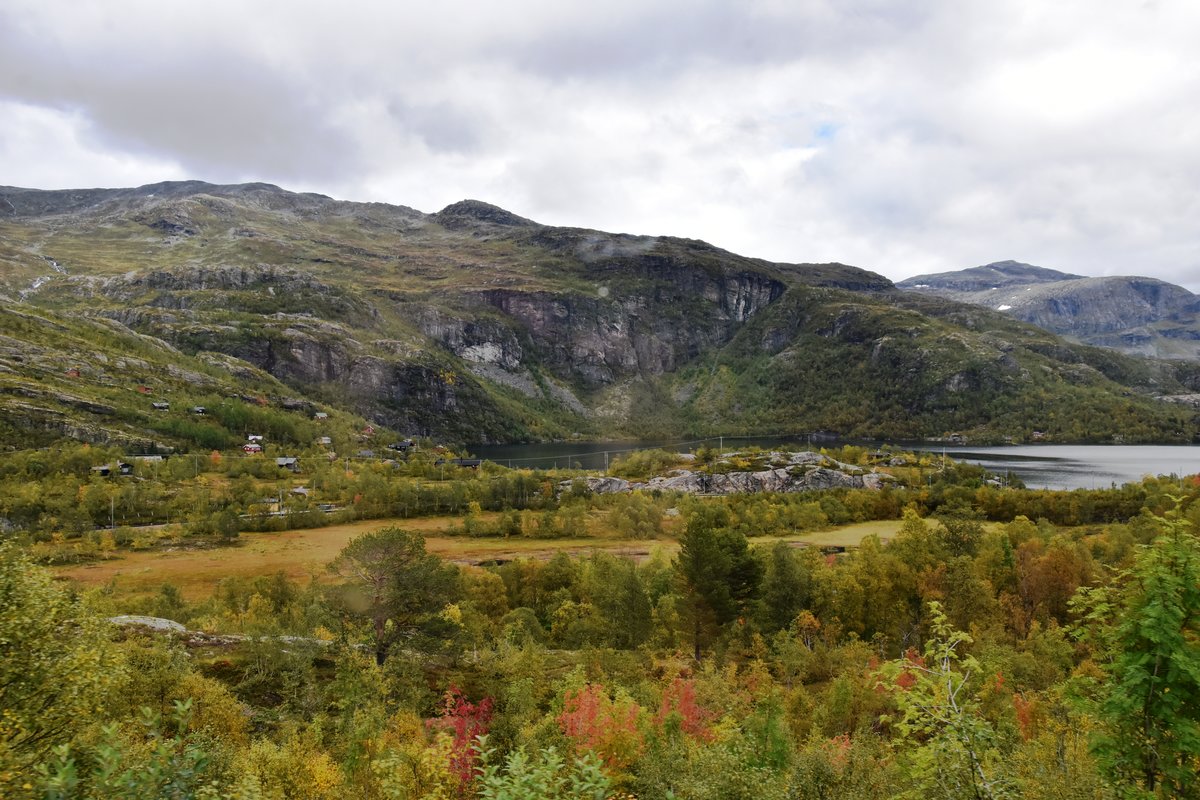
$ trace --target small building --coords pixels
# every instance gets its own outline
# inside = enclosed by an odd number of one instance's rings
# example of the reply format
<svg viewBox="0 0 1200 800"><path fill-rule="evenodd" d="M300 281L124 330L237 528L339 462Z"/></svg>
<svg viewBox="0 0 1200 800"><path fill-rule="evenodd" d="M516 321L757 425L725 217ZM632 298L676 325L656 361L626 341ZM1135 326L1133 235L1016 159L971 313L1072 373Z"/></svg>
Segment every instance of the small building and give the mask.
<svg viewBox="0 0 1200 800"><path fill-rule="evenodd" d="M406 452L415 446L415 444L412 439L408 439L387 445L388 449L399 452Z"/></svg>
<svg viewBox="0 0 1200 800"><path fill-rule="evenodd" d="M169 402L152 402L151 406L153 410L166 411L170 409L170 405Z"/></svg>
<svg viewBox="0 0 1200 800"><path fill-rule="evenodd" d="M313 419L318 421L323 420L327 420L329 415L325 412L317 412L313 414Z"/></svg>
<svg viewBox="0 0 1200 800"><path fill-rule="evenodd" d="M370 425L366 425L362 430L362 434L366 436L372 436L375 432L375 428Z"/></svg>
<svg viewBox="0 0 1200 800"><path fill-rule="evenodd" d="M206 408L203 406L195 406L190 409L190 413L197 415L206 415Z"/></svg>
<svg viewBox="0 0 1200 800"><path fill-rule="evenodd" d="M310 489L304 485L300 487L295 487L290 490L290 494L300 496L307 497L310 493Z"/></svg>
<svg viewBox="0 0 1200 800"><path fill-rule="evenodd" d="M298 458L294 457L276 457L275 462L278 467L288 469L294 472L299 472Z"/></svg>
<svg viewBox="0 0 1200 800"><path fill-rule="evenodd" d="M101 477L109 477L115 474L122 476L129 476L133 474L133 465L126 462L119 461L114 464L105 464L94 467L90 470Z"/></svg>
<svg viewBox="0 0 1200 800"><path fill-rule="evenodd" d="M242 450L246 453L251 454L259 454L263 452L263 448L262 445L255 442L250 442L242 446Z"/></svg>
<svg viewBox="0 0 1200 800"><path fill-rule="evenodd" d="M375 454L373 450L363 449L356 452L356 457L361 458L374 458Z"/></svg>
<svg viewBox="0 0 1200 800"><path fill-rule="evenodd" d="M261 443L264 437L261 435L251 434L247 436L247 442L256 442Z"/></svg>
<svg viewBox="0 0 1200 800"><path fill-rule="evenodd" d="M450 465L466 468L476 469L482 464L482 459L476 458L454 458L450 459L439 459L435 462L435 466Z"/></svg>
<svg viewBox="0 0 1200 800"><path fill-rule="evenodd" d="M322 436L317 439L317 443L324 446L328 446L331 445L332 441L331 437L327 436Z"/></svg>

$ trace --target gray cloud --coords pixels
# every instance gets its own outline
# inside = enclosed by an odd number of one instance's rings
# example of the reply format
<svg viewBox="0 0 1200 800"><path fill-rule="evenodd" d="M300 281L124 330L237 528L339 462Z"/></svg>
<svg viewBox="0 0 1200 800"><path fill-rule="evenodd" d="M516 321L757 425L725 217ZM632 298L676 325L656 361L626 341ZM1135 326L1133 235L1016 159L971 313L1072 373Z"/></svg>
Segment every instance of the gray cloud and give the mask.
<svg viewBox="0 0 1200 800"><path fill-rule="evenodd" d="M14 36L15 26L0 26L0 76L0 92L9 99L57 109L78 111L89 120L86 134L98 149L177 159L185 170L216 177L256 174L287 180L320 180L332 178L362 159L353 138L327 125L319 99L251 53L207 47L201 42L182 43L169 49L156 44L147 51L105 38L83 47L70 47L45 30L34 36Z"/></svg>
<svg viewBox="0 0 1200 800"><path fill-rule="evenodd" d="M703 238L738 252L780 260L841 260L898 278L1011 257L1084 274L1146 273L1200 290L1199 176L1200 76L1192 52L1200 33L1200 10L1181 0L1156 3L1006 0L986 4L889 0L622 0L586 5L537 0L499 4L245 3L223 0L190 9L138 0L83 4L57 0L9 0L0 11L0 107L10 124L0 127L0 182L40 186L118 185L182 177L227 181L258 179L353 199L389 201L432 210L466 196L483 198L544 222Z"/></svg>
<svg viewBox="0 0 1200 800"><path fill-rule="evenodd" d="M553 81L595 76L606 80L619 76L667 78L682 71L718 64L729 66L755 66L815 57L846 59L891 40L920 25L923 15L898 4L857 0L842 2L754 3L719 0L675 0L671 2L632 4L613 15L611 6L598 3L587 17L544 29L533 28L525 41L499 43L493 52Z"/></svg>

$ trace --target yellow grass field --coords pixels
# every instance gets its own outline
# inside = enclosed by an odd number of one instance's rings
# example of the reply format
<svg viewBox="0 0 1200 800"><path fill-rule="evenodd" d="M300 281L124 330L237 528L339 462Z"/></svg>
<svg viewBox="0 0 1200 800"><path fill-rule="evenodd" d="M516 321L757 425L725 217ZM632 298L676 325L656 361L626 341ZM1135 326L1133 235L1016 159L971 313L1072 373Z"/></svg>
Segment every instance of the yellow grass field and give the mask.
<svg viewBox="0 0 1200 800"><path fill-rule="evenodd" d="M520 558L548 558L559 551L583 556L597 549L643 559L660 548L669 558L679 547L673 539L638 540L601 536L573 539L476 538L444 534L445 529L461 524L461 517L439 517L431 518L363 521L326 527L273 533L242 533L238 546L200 549L185 546L142 552L124 552L112 559L89 564L55 568L56 575L89 588L109 584L119 596L155 590L163 583L173 583L190 602L207 597L222 578L233 576L249 577L283 571L291 579L306 581L311 577L323 578L326 566L350 540L361 534L394 525L425 533L428 550L452 561L465 564ZM900 521L880 521L858 524L837 529L787 537L788 541L819 546L854 546L871 533L889 539L899 527ZM754 542L770 541L765 537Z"/></svg>
<svg viewBox="0 0 1200 800"><path fill-rule="evenodd" d="M902 524L900 520L881 520L853 524L825 531L814 532L795 537L789 537L789 540L801 541L818 546L840 546L851 547L856 546L867 536L876 535L883 541L887 541L894 537Z"/></svg>

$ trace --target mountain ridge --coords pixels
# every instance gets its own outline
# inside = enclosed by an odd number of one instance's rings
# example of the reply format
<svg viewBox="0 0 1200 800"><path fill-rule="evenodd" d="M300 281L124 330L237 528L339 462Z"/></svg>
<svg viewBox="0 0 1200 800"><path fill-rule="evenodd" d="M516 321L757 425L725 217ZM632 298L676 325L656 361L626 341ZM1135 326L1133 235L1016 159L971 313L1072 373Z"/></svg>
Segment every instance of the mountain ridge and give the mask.
<svg viewBox="0 0 1200 800"><path fill-rule="evenodd" d="M895 284L899 289L929 294L991 308L1082 343L1109 348L1132 355L1200 360L1200 297L1177 285L1151 278L1135 276L1083 277L1016 262L1001 262L954 272L915 276Z"/></svg>
<svg viewBox="0 0 1200 800"><path fill-rule="evenodd" d="M1191 440L1196 426L1186 411L1153 398L1193 391L1198 377L1181 366L1130 361L1068 343L993 312L930 297L919 300L873 272L844 264L786 264L745 257L697 240L545 226L483 201L463 200L430 215L404 206L344 201L257 184L221 186L199 182L170 182L129 189L50 192L0 187L0 201L14 210L0 217L0 297L45 315L113 319L137 333L159 339L184 354L220 353L246 364L308 398L406 434L432 434L463 442L828 429L850 436L925 437L958 433L985 440L1026 439L1035 431L1064 440Z"/></svg>

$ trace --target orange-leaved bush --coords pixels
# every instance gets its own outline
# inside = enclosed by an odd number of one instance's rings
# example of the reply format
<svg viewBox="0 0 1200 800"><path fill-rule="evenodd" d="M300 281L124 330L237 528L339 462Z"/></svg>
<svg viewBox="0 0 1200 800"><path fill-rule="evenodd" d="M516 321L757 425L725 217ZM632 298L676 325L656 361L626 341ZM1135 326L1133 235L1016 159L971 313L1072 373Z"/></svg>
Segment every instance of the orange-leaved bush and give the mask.
<svg viewBox="0 0 1200 800"><path fill-rule="evenodd" d="M707 725L714 714L698 704L696 697L696 688L693 680L676 677L664 688L659 709L654 719L655 724L660 730L669 724L676 724L681 731L694 738L705 741L711 741L714 735Z"/></svg>
<svg viewBox="0 0 1200 800"><path fill-rule="evenodd" d="M643 749L644 739L637 724L642 708L629 697L611 698L603 685L590 683L577 690L568 690L564 697L564 709L557 719L563 731L574 743L577 749L590 751L596 754L608 770L624 769L636 761Z"/></svg>

